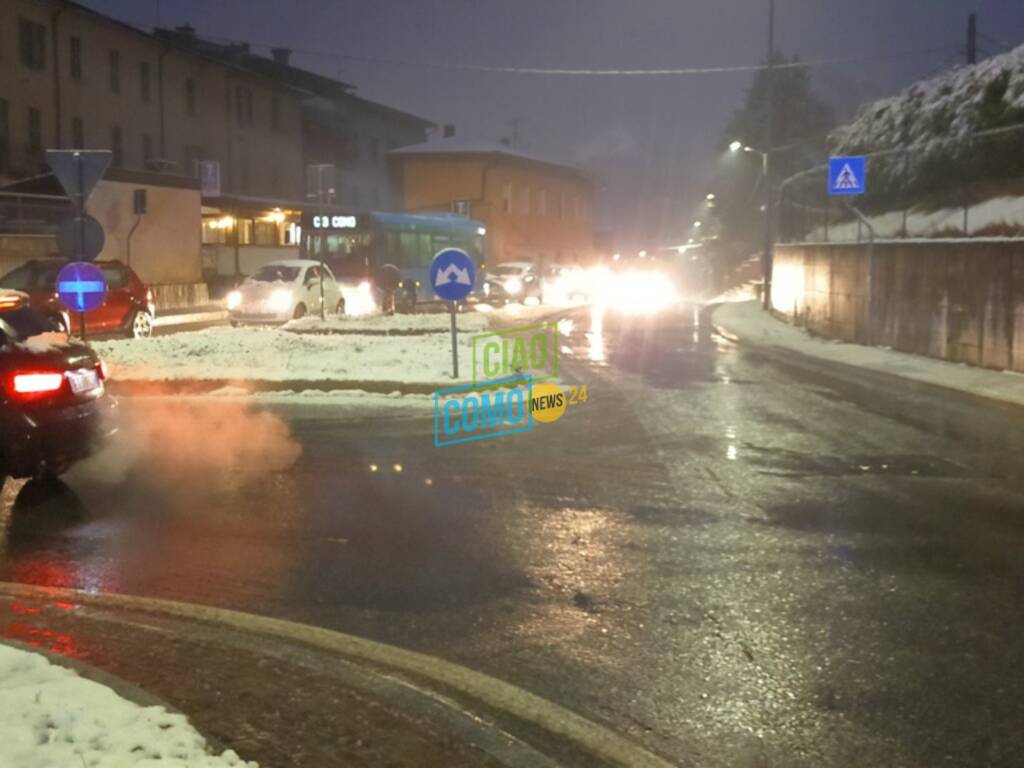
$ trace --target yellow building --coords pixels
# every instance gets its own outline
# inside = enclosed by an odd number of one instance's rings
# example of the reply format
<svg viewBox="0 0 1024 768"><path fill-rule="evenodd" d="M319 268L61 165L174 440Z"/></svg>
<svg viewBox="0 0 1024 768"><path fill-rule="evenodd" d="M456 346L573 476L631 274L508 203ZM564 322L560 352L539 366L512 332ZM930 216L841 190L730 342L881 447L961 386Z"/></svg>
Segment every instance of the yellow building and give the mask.
<svg viewBox="0 0 1024 768"><path fill-rule="evenodd" d="M114 168L157 171L188 176L196 175L199 161L218 167L220 192L301 200L305 187L302 159L302 91L182 44L190 30L178 30L176 36L156 37L66 0L4 0L0 5L0 180L12 181L46 171L44 153L47 148L87 148L112 150Z"/></svg>
<svg viewBox="0 0 1024 768"><path fill-rule="evenodd" d="M390 155L401 175L405 210L412 213L438 211L462 213L482 222L487 228L489 260L494 263L528 260L539 264L586 264L593 260L592 204L594 183L578 168L529 154L500 143L469 141L449 136L392 151Z"/></svg>

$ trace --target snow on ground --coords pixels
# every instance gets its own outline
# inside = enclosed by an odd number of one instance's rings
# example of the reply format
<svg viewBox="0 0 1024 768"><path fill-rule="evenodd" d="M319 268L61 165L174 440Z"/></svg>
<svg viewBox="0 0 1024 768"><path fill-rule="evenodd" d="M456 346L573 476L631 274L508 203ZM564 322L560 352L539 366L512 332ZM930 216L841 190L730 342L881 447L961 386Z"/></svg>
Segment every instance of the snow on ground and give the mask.
<svg viewBox="0 0 1024 768"><path fill-rule="evenodd" d="M802 330L777 319L762 310L758 301L721 304L712 315L714 323L741 340L755 345L780 347L820 359L857 366L917 381L941 386L1024 406L1024 375L977 368L883 348L849 344L812 337Z"/></svg>
<svg viewBox="0 0 1024 768"><path fill-rule="evenodd" d="M450 327L450 316L446 311L435 313L399 314L388 316L338 317L329 317L322 321L319 317L307 317L290 321L283 326L284 330L303 332L330 332L334 333L375 331L380 332L411 332L448 331ZM487 328L488 322L484 314L470 311L457 315L457 325L460 332L480 332Z"/></svg>
<svg viewBox="0 0 1024 768"><path fill-rule="evenodd" d="M216 327L194 332L140 339L97 342L93 345L109 366L111 378L118 380L216 379L285 381L292 380L391 381L443 383L451 380L451 346L449 333L394 336L296 334L276 328L242 328ZM459 334L460 374L471 378L471 333Z"/></svg>
<svg viewBox="0 0 1024 768"><path fill-rule="evenodd" d="M142 707L121 697L110 688L78 676L75 672L50 663L44 656L0 644L0 765L21 768L125 768L129 766L158 765L164 768L211 768L229 766L257 767L257 763L243 761L230 749L219 756L212 754L203 737L190 725L184 715L170 713L162 706Z"/></svg>
<svg viewBox="0 0 1024 768"><path fill-rule="evenodd" d="M431 315L408 315L325 321L328 328L339 322L348 328L380 330L419 330L415 335L375 335L335 333L296 333L276 327L220 327L142 339L96 341L92 345L108 364L112 379L124 381L201 380L330 381L363 382L387 381L444 385L451 382L450 317L443 314ZM497 310L459 314L459 337L460 381L472 380L472 336L485 331L490 325L512 326L530 324L559 311L557 306L524 307L513 304ZM299 328L314 329L322 322L317 319ZM237 388L224 394L240 394Z"/></svg>

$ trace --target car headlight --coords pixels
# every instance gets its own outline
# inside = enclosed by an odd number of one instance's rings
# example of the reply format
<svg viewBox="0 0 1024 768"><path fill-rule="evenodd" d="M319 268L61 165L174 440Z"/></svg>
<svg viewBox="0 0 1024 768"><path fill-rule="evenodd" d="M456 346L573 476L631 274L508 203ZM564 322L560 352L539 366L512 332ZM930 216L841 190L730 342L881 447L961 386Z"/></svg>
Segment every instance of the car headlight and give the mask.
<svg viewBox="0 0 1024 768"><path fill-rule="evenodd" d="M371 292L371 284L367 281L362 281L358 286L358 290L361 294L365 295L369 295Z"/></svg>
<svg viewBox="0 0 1024 768"><path fill-rule="evenodd" d="M507 292L511 294L515 294L521 292L523 289L523 283L521 279L517 277L511 277L506 280L504 285Z"/></svg>
<svg viewBox="0 0 1024 768"><path fill-rule="evenodd" d="M484 283L483 288L483 292L485 296L489 296L491 292L491 287L490 283Z"/></svg>
<svg viewBox="0 0 1024 768"><path fill-rule="evenodd" d="M278 289L273 292L270 297L270 306L273 311L278 312L285 312L291 309L293 300L291 291L284 289Z"/></svg>
<svg viewBox="0 0 1024 768"><path fill-rule="evenodd" d="M234 290L227 295L227 309L232 310L236 309L242 304L242 296L240 291Z"/></svg>

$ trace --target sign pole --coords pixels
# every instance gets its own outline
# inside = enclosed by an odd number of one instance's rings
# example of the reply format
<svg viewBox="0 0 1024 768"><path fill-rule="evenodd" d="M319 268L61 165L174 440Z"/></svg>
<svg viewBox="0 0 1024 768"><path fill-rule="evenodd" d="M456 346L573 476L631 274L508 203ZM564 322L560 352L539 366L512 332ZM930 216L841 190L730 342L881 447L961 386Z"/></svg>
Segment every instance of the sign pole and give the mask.
<svg viewBox="0 0 1024 768"><path fill-rule="evenodd" d="M80 337L82 341L86 340L85 312L79 312L79 317Z"/></svg>
<svg viewBox="0 0 1024 768"><path fill-rule="evenodd" d="M84 212L85 188L82 157L76 152L75 157L76 172L78 187L78 194L75 201L78 218L78 222L76 242L76 261L82 261L85 248L85 219ZM86 341L86 333L85 312L79 312L79 321L80 337L82 341Z"/></svg>
<svg viewBox="0 0 1024 768"><path fill-rule="evenodd" d="M458 379L459 374L458 369L457 334L456 311L457 304L454 300L449 303L450 308L451 330L452 353L453 371L453 379Z"/></svg>

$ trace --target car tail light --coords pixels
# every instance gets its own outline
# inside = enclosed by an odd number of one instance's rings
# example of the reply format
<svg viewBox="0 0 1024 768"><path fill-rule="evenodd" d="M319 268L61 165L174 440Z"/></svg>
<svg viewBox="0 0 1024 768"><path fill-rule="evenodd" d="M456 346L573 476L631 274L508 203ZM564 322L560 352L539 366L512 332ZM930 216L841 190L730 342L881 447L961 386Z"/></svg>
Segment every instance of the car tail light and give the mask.
<svg viewBox="0 0 1024 768"><path fill-rule="evenodd" d="M0 294L0 309L9 309L18 307L22 303L23 299L21 296L9 294Z"/></svg>
<svg viewBox="0 0 1024 768"><path fill-rule="evenodd" d="M9 376L5 382L5 386L10 395L15 398L24 400L47 396L59 392L64 386L65 377L62 372L42 371L35 371L31 372L17 372Z"/></svg>

